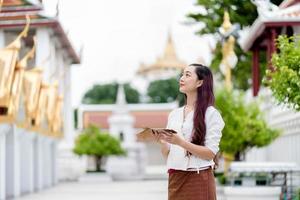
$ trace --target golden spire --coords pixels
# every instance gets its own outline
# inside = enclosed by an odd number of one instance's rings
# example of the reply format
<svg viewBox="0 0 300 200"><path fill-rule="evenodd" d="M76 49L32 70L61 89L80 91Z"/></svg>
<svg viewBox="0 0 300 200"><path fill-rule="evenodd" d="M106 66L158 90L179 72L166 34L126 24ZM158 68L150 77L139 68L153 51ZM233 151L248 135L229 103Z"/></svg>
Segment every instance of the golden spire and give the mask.
<svg viewBox="0 0 300 200"><path fill-rule="evenodd" d="M150 72L156 71L159 70L169 70L167 69L182 70L186 65L186 64L180 60L178 58L176 54L175 48L170 32L168 35L167 43L164 51L163 56L158 58L155 63L149 66L141 65L137 73L140 74L144 75Z"/></svg>
<svg viewBox="0 0 300 200"><path fill-rule="evenodd" d="M222 47L222 55L223 57L220 66L221 71L225 77L225 85L227 90L230 91L232 90L231 71L231 69L233 69L237 63L238 60L236 55L234 51L235 41L235 40L234 36L230 35L228 39L223 42ZM229 15L227 11L225 11L224 14L224 20L222 26L226 34L232 27L232 25L230 21Z"/></svg>
<svg viewBox="0 0 300 200"><path fill-rule="evenodd" d="M167 45L166 45L163 58L176 59L177 59L177 56L175 50L174 44L170 33L168 35Z"/></svg>
<svg viewBox="0 0 300 200"><path fill-rule="evenodd" d="M229 13L226 11L225 10L224 14L222 28L224 29L225 33L229 31L231 29L232 25L230 21Z"/></svg>

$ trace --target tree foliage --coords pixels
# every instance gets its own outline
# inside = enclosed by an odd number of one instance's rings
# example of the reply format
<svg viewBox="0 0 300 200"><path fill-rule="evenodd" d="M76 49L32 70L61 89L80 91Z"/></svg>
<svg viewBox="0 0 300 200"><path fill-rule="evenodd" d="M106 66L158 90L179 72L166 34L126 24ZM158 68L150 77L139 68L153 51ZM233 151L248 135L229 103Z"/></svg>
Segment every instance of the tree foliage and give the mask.
<svg viewBox="0 0 300 200"><path fill-rule="evenodd" d="M223 118L226 124L222 132L222 138L220 144L220 151L234 155L237 160L241 159L241 156L248 150L253 147L261 147L265 146L269 144L275 139L279 136L279 132L275 130L268 127L258 106L256 103L245 104L243 94L234 94L230 93L225 90L219 90L216 95L216 106L220 111Z"/></svg>
<svg viewBox="0 0 300 200"><path fill-rule="evenodd" d="M80 155L84 155L95 156L97 159L97 171L101 171L101 164L102 158L111 155L121 155L126 154L124 150L121 146L119 140L107 133L100 132L99 128L95 126L91 126L87 128L76 138L75 142L75 146L73 150L76 154Z"/></svg>
<svg viewBox="0 0 300 200"><path fill-rule="evenodd" d="M101 85L95 84L91 89L86 92L82 100L82 103L87 104L114 104L116 101L118 86L118 84L114 82L114 83L105 84ZM135 89L131 87L129 83L125 83L127 84L124 84L124 87L126 98L127 103L139 103L140 101L140 96L139 92Z"/></svg>
<svg viewBox="0 0 300 200"><path fill-rule="evenodd" d="M265 81L270 87L272 91L275 98L281 103L285 104L298 111L300 111L300 64L299 66L300 60L300 43L299 36L289 37L283 35L278 37L277 43L278 53L273 54L272 60L272 64L274 68L274 71L267 70L267 77Z"/></svg>
<svg viewBox="0 0 300 200"><path fill-rule="evenodd" d="M257 17L256 5L252 4L250 0L228 0L224 1L214 0L206 1L208 0L197 0L196 6L203 6L207 12L199 13L192 13L188 14L188 17L200 23L204 23L205 27L198 31L197 34L201 35L206 34L213 34L217 33L218 28L222 25L223 21L224 11L227 10L230 16L231 22L240 24L241 28L251 25ZM243 52L237 41L235 47L235 52L238 58L238 62L236 66L232 72L233 86L236 88L245 90L249 88L251 83L250 79L251 75L251 54ZM214 54L215 55L212 61L211 66L214 72L219 72L219 67L222 57L221 49L222 50L220 42L219 42L216 47ZM261 54L261 65L260 69L261 79L263 75L264 77L266 64L265 58ZM271 2L278 5L283 1L281 0L272 0Z"/></svg>
<svg viewBox="0 0 300 200"><path fill-rule="evenodd" d="M175 77L173 78L161 80L156 80L150 83L148 89L147 88L147 93L150 98L150 102L153 103L163 103L172 102L176 100L180 101L178 102L182 102L184 101L184 97L183 94L179 93L179 87L178 78Z"/></svg>

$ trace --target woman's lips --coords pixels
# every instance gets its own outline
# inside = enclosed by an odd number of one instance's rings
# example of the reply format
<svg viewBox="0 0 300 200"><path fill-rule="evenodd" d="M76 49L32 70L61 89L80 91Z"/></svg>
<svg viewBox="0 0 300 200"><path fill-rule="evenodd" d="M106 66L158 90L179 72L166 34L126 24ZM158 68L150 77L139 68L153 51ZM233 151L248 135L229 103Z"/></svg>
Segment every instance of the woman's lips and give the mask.
<svg viewBox="0 0 300 200"><path fill-rule="evenodd" d="M180 87L184 86L184 84L180 84Z"/></svg>

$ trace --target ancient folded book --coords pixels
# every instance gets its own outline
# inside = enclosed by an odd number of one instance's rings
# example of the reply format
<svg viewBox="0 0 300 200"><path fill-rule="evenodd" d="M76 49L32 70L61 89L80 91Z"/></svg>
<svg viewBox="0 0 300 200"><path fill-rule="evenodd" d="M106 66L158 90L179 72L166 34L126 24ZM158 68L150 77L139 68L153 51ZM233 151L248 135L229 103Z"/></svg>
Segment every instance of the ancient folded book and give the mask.
<svg viewBox="0 0 300 200"><path fill-rule="evenodd" d="M165 133L176 134L176 131L170 129L160 128L143 128L145 129L138 133L137 134L137 141L140 142L157 142L158 137L158 133L157 132L161 133Z"/></svg>

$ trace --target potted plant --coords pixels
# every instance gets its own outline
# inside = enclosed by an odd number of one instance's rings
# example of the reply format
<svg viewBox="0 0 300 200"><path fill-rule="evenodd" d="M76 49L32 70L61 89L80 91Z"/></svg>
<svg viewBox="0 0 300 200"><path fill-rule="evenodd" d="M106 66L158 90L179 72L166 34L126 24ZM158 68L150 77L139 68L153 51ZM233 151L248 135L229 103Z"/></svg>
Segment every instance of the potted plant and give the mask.
<svg viewBox="0 0 300 200"><path fill-rule="evenodd" d="M75 146L73 150L75 154L81 155L85 155L94 156L96 160L96 171L102 171L103 158L104 158L111 155L124 155L125 153L124 149L122 148L119 140L109 134L110 133L101 132L98 127L94 126L90 126L87 128L77 137L75 142Z"/></svg>

